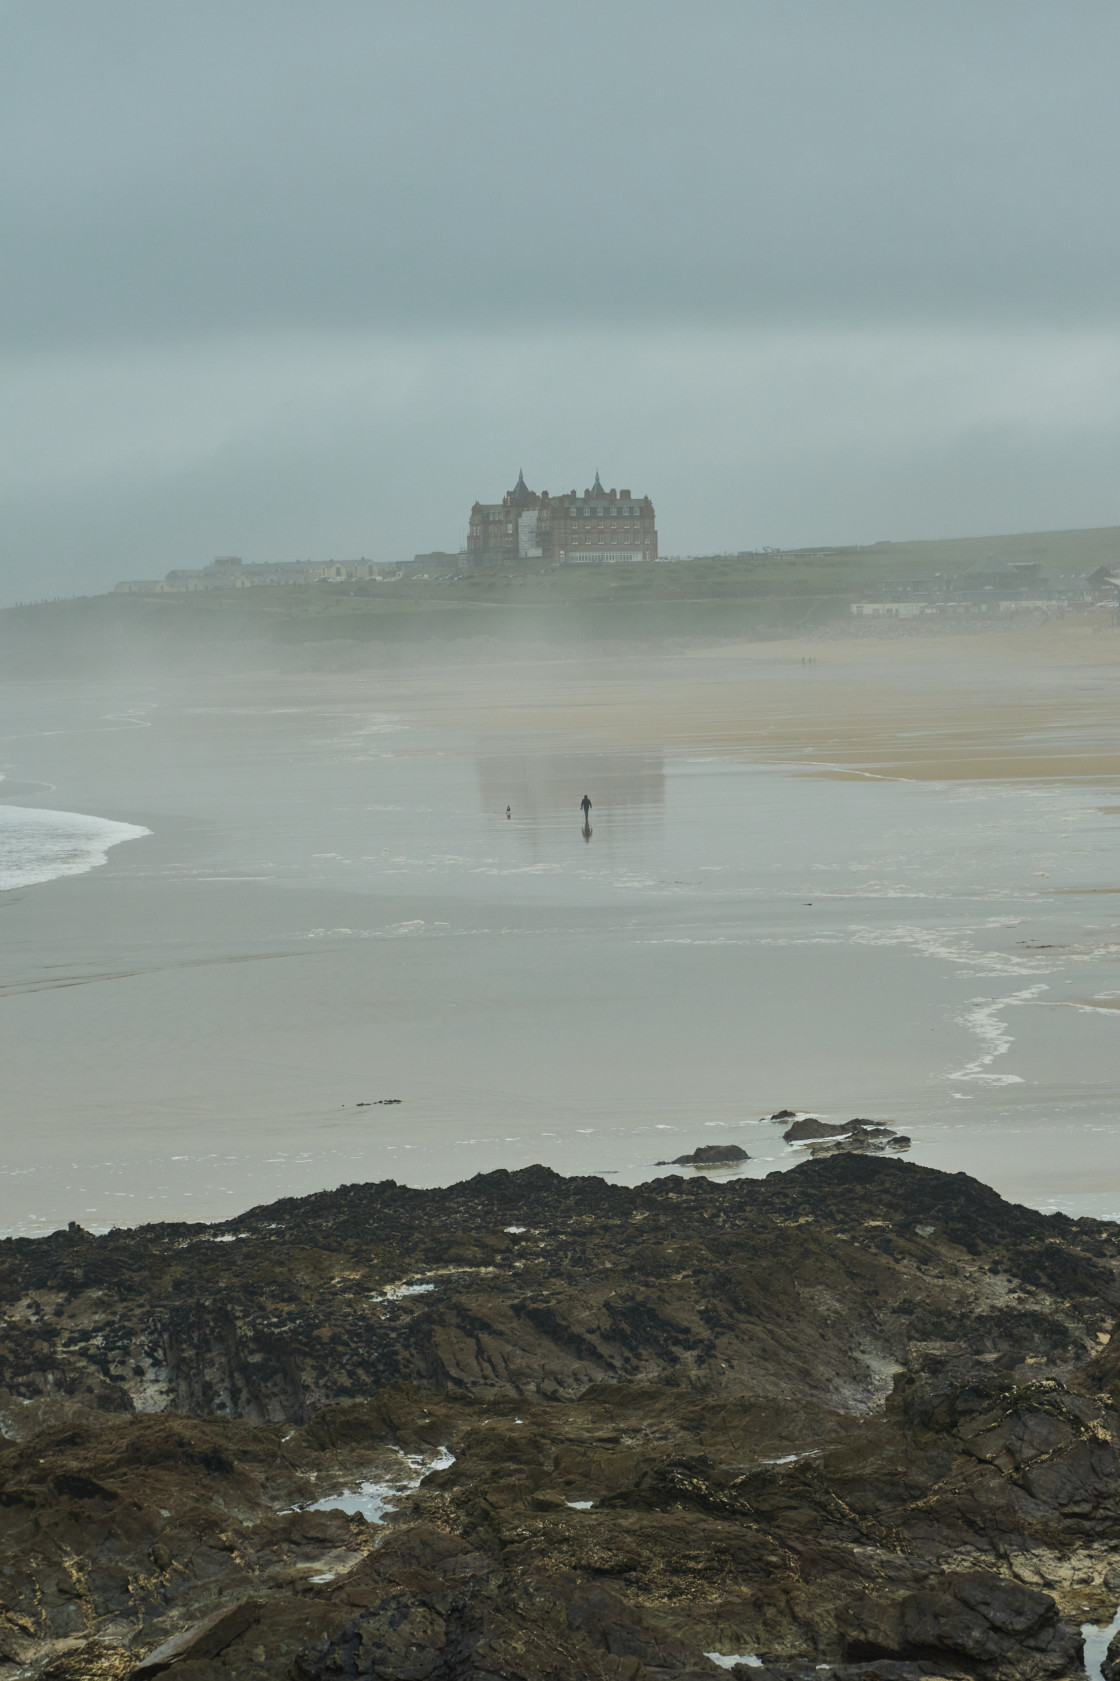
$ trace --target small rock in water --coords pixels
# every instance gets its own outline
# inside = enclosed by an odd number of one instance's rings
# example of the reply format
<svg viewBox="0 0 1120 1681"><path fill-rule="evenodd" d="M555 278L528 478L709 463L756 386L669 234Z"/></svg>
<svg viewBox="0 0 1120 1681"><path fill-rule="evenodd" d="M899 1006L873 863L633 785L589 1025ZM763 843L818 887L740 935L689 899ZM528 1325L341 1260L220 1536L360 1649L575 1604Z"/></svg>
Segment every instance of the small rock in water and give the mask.
<svg viewBox="0 0 1120 1681"><path fill-rule="evenodd" d="M749 1160L748 1153L736 1144L703 1146L690 1153L668 1161L660 1161L654 1165L678 1165L715 1166Z"/></svg>
<svg viewBox="0 0 1120 1681"><path fill-rule="evenodd" d="M788 1120L796 1119L796 1112L788 1109L782 1109L770 1116L771 1121Z"/></svg>
<svg viewBox="0 0 1120 1681"><path fill-rule="evenodd" d="M849 1152L882 1153L887 1149L904 1150L910 1147L910 1139L881 1124L864 1124L858 1121L853 1121L837 1135L807 1141L814 1156Z"/></svg>
<svg viewBox="0 0 1120 1681"><path fill-rule="evenodd" d="M817 1140L849 1133L856 1123L833 1124L825 1123L812 1116L796 1121L783 1134L785 1141L793 1143L808 1140Z"/></svg>
<svg viewBox="0 0 1120 1681"><path fill-rule="evenodd" d="M825 1123L812 1116L794 1122L783 1134L784 1140L792 1144L806 1143L815 1156L852 1151L879 1153L888 1148L902 1150L909 1148L911 1139L899 1137L886 1125L861 1118L855 1118L849 1122L840 1124Z"/></svg>

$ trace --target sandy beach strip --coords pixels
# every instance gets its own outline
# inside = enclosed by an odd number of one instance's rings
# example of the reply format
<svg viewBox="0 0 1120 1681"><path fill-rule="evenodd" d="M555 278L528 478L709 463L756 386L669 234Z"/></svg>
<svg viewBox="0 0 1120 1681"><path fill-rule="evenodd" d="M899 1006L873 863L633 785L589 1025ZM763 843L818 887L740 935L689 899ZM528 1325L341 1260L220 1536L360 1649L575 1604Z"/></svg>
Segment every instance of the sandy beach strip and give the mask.
<svg viewBox="0 0 1120 1681"><path fill-rule="evenodd" d="M501 742L512 750L711 752L757 763L794 762L829 776L876 776L920 780L1014 780L1111 783L1120 777L1120 732L1115 726L1120 687L1120 631L1090 618L1006 631L908 639L896 636L724 644L680 650L620 649L584 655L512 650L490 664L471 660L408 676L398 672L400 705L436 728Z"/></svg>

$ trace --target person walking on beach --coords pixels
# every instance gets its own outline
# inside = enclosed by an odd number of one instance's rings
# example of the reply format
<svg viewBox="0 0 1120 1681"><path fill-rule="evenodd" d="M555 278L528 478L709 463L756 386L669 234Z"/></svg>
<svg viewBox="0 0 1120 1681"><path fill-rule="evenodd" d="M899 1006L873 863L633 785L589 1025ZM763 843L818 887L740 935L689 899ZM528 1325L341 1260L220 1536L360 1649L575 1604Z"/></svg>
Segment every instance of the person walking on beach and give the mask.
<svg viewBox="0 0 1120 1681"><path fill-rule="evenodd" d="M582 834L585 842L589 842L592 834L590 823L590 812L592 804L589 798L585 793L581 802L581 808L583 815L583 823Z"/></svg>

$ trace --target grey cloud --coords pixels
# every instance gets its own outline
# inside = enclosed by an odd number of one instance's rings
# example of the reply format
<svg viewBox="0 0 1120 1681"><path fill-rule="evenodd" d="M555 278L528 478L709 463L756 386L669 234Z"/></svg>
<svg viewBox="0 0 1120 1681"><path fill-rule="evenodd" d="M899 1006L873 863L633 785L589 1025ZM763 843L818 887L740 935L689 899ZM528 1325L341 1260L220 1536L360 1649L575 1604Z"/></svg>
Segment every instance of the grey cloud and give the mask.
<svg viewBox="0 0 1120 1681"><path fill-rule="evenodd" d="M121 576L150 576L227 551L260 560L365 555L383 561L460 543L472 500L502 494L522 465L535 488L582 487L599 465L610 482L653 493L665 553L1107 524L1117 517L1114 462L1120 447L1120 333L681 330L650 336L631 332L227 340L172 352L144 350L84 362L29 363L0 386L0 430L11 440L0 473L6 515L6 600L111 584ZM589 366L624 400L589 403L581 371ZM68 402L67 429L53 416L63 390Z"/></svg>
<svg viewBox="0 0 1120 1681"><path fill-rule="evenodd" d="M654 494L665 552L1098 524L1118 519L1114 465L1120 438L1120 220L1116 216L1120 10L1109 0L936 0L470 0L159 0L9 0L0 10L0 600L95 587L231 550L252 558L402 553L454 544L473 497L500 494L522 464L536 485L583 485L594 468Z"/></svg>
<svg viewBox="0 0 1120 1681"><path fill-rule="evenodd" d="M1114 319L1118 118L1114 88L1120 15L1111 4L1059 6L1012 0L898 6L897 0L709 0L697 6L641 0L602 3L490 0L239 4L11 0L0 22L6 236L1 277L5 342L46 344L234 330L614 321Z"/></svg>

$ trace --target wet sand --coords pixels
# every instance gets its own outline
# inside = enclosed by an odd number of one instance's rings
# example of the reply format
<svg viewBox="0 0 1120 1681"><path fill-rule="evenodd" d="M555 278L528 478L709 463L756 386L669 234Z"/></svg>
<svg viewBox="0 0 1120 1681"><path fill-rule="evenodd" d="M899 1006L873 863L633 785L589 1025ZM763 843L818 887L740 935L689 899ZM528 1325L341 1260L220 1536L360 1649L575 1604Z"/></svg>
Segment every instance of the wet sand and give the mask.
<svg viewBox="0 0 1120 1681"><path fill-rule="evenodd" d="M914 1137L914 1159L973 1172L1023 1201L1120 1214L1115 867L1120 751L1113 725L1120 636L1089 624L980 637L614 650L590 659L559 650L474 649L348 674L7 687L2 768L26 801L149 827L92 873L0 896L0 1034L7 1120L0 1166L0 1224L9 1230L224 1214L277 1195L383 1175L428 1184L529 1161L641 1180L659 1158L732 1135L759 1174L795 1160L764 1115L782 1106L890 1118ZM592 797L592 839L582 839L578 800Z"/></svg>
<svg viewBox="0 0 1120 1681"><path fill-rule="evenodd" d="M1120 630L1082 616L1062 622L983 635L885 636L718 645L705 651L671 656L633 654L615 674L581 661L551 662L533 673L527 696L522 669L495 670L488 680L495 699L477 698L472 719L485 730L513 729L600 747L701 746L759 762L803 762L835 774L878 774L915 780L1120 779L1120 731L1116 730L1120 682ZM456 695L443 716L463 722L462 699Z"/></svg>

